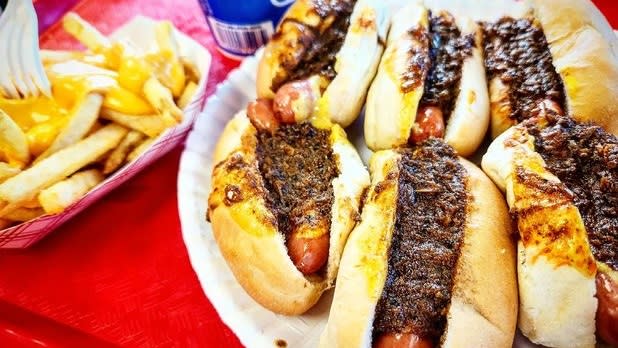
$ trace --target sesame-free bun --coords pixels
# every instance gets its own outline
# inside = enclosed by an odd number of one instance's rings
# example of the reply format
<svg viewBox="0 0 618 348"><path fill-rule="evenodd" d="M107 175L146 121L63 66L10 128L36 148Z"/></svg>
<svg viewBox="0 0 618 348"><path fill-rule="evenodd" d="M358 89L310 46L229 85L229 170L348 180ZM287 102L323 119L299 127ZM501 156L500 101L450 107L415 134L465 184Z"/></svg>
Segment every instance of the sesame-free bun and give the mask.
<svg viewBox="0 0 618 348"><path fill-rule="evenodd" d="M612 30L608 23L589 0L533 0L534 16L541 22L553 59L553 63L557 71L561 76L565 87L567 99L567 109L574 119L581 122L590 121L601 126L611 133L618 135L618 102L618 56L616 56L616 37L610 34Z"/></svg>
<svg viewBox="0 0 618 348"><path fill-rule="evenodd" d="M462 248L455 273L451 302L447 315L446 329L441 338L442 347L511 347L514 337L517 318L517 286L515 274L515 252L511 237L511 227L509 214L500 192L480 169L460 157L460 162L467 172L466 185L469 196ZM395 224L399 172L398 163L401 156L396 150L377 151L371 158L370 168L372 179L359 225L352 232L343 255L329 319L321 338L320 347L372 347L372 329L376 307L386 280L388 269L388 254Z"/></svg>
<svg viewBox="0 0 618 348"><path fill-rule="evenodd" d="M368 87L374 76L384 48L381 43L385 39L388 28L388 8L379 0L358 0L354 6L349 25L344 41L337 55L335 67L336 76L326 87L318 101L315 112L319 116L328 118L344 127L348 126L357 118L364 103ZM316 37L307 40L305 32L309 30L318 30L326 23L326 19L321 18L315 10L324 4L317 0L298 0L289 9L284 16L276 34L266 46L258 67L257 80L257 93L259 98L273 98L276 92L272 85L275 78L279 76L287 76L284 65L303 53ZM350 0L340 0L340 2L350 2Z"/></svg>
<svg viewBox="0 0 618 348"><path fill-rule="evenodd" d="M566 112L579 122L591 122L601 126L610 133L618 134L618 104L614 102L618 97L618 42L609 23L590 0L529 0L531 10L528 15L536 19L541 26L547 41L553 60L553 65L563 81L566 99ZM494 138L514 124L515 120L510 119L509 90L496 76L490 82L491 116L491 133Z"/></svg>
<svg viewBox="0 0 618 348"><path fill-rule="evenodd" d="M505 193L511 212L515 214L520 239L518 246L519 323L522 333L535 343L553 347L593 347L595 343L595 316L597 309L595 278L596 268L587 238L586 230L580 213L573 201L572 194L560 180L546 169L543 159L534 149L534 140L522 124L509 129L493 141L482 161L482 168Z"/></svg>
<svg viewBox="0 0 618 348"><path fill-rule="evenodd" d="M365 139L369 148L375 151L406 146L414 125L420 101L424 92L425 80L417 81L412 88L403 89L405 75L411 68L411 52L429 56L428 48L411 34L410 30L421 28L427 30L429 9L420 2L412 1L393 16L385 52L382 57L376 76L367 96L365 120ZM454 107L446 124L444 140L462 156L470 156L482 142L489 123L489 100L483 62L481 31L478 25L471 19L462 15L453 15L456 25L463 36L472 34L475 44L470 55L463 60L458 96L455 97ZM429 70L429 64L423 68Z"/></svg>
<svg viewBox="0 0 618 348"><path fill-rule="evenodd" d="M289 315L301 314L313 306L324 291L332 286L338 270L340 256L348 235L355 223L362 193L369 182L368 174L357 153L347 139L344 131L337 124L331 127L330 142L340 175L332 180L334 199L331 214L329 256L324 276L304 276L294 265L288 254L283 233L278 230L277 220L266 204L265 199L267 192L259 169L256 155L257 131L249 121L244 110L229 122L221 136L215 151L215 165L212 177L212 189L208 201L208 215L211 222L215 239L223 256L239 283L252 298L266 308L274 312ZM234 188L235 201L230 202L229 187Z"/></svg>

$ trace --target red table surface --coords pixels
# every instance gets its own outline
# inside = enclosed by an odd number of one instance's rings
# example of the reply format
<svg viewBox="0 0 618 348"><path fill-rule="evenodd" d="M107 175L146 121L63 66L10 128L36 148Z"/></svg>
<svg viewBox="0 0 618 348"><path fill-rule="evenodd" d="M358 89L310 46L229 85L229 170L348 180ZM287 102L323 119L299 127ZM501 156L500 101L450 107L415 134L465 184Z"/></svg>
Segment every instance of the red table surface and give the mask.
<svg viewBox="0 0 618 348"><path fill-rule="evenodd" d="M235 335L220 319L212 305L204 295L190 264L182 239L177 209L176 180L179 160L182 149L178 148L63 226L39 243L27 250L0 251L0 347L90 347L112 345L132 347L234 347L241 346ZM237 63L225 58L216 51L199 5L193 0L178 1L118 0L107 1L83 0L73 9L106 34L138 13L152 17L170 19L176 26L208 48L213 56L208 89L209 95ZM71 48L77 45L55 24L42 35L41 42L45 48ZM618 26L618 4L613 0L595 0L614 27Z"/></svg>

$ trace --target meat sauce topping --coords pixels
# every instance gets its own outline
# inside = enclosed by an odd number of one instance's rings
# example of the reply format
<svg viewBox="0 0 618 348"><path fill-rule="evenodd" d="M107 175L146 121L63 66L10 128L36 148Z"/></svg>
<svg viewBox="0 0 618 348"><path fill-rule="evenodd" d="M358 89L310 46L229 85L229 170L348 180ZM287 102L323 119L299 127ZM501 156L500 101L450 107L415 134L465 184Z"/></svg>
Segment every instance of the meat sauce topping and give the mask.
<svg viewBox="0 0 618 348"><path fill-rule="evenodd" d="M330 132L318 129L307 123L300 124L281 125L274 134L263 132L258 133L257 155L260 171L264 180L264 185L268 192L266 199L267 205L277 218L279 230L286 235L293 231L294 226L316 214L306 214L305 207L309 207L318 212L318 216L327 218L329 227L333 198L332 180L339 174L329 140Z"/></svg>
<svg viewBox="0 0 618 348"><path fill-rule="evenodd" d="M536 122L527 122L526 126L534 137L536 150L543 158L549 171L558 177L574 194L574 202L581 214L587 231L590 245L595 259L606 264L618 272L618 137L608 133L600 127L588 124L581 124L568 117L553 116L549 118L549 126L542 128L538 126Z"/></svg>
<svg viewBox="0 0 618 348"><path fill-rule="evenodd" d="M463 36L457 27L454 18L445 11L438 14L429 13L429 47L430 67L425 82L424 92L419 105L424 106L437 106L442 110L446 122L452 112L459 89L462 72L463 61L472 54L472 50L475 44L473 34Z"/></svg>
<svg viewBox="0 0 618 348"><path fill-rule="evenodd" d="M328 23L327 18L334 18L331 24L324 28L313 27L291 19L284 19L283 27L286 21L292 21L296 25L301 27L302 34L298 39L301 46L306 47L299 57L281 62L286 73L277 76L273 79L272 86L274 92L287 82L304 79L316 74L320 75L331 82L337 74L334 68L337 54L341 48L350 24L350 19L356 0L351 1L335 0L328 1L324 0L313 1L316 13L323 19L323 23ZM273 37L275 41L281 33L276 33Z"/></svg>
<svg viewBox="0 0 618 348"><path fill-rule="evenodd" d="M485 54L485 64L488 80L499 77L505 85L510 87L511 91L509 97L511 108L511 118L520 122L538 114L541 100L550 99L557 103L564 110L565 102L563 82L552 64L552 57L544 33L538 24L528 19L515 19L508 17L504 17L494 23L482 23L484 35L483 43Z"/></svg>
<svg viewBox="0 0 618 348"><path fill-rule="evenodd" d="M450 302L455 270L463 239L468 197L466 191L466 172L458 161L453 149L439 140L432 138L419 147L399 150L402 156L399 166L399 193L396 209L396 221L389 254L387 279L381 297L378 302L373 329L374 343L381 334L390 333L412 333L437 343L445 328L447 312Z"/></svg>

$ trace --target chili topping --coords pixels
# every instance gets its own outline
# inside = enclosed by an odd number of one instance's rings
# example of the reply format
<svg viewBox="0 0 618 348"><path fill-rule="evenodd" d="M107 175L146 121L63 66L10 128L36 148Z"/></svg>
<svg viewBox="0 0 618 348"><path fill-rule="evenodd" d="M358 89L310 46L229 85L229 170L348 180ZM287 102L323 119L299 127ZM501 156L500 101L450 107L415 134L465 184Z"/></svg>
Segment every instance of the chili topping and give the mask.
<svg viewBox="0 0 618 348"><path fill-rule="evenodd" d="M305 214L308 207L318 212L317 216L328 219L328 226L330 226L331 211L334 197L333 193L332 180L339 174L329 139L331 132L313 127L309 122L299 124L281 125L273 135L268 132L258 132L257 155L259 166L267 192L266 203L277 219L279 230L286 235L293 231L296 224L316 214Z"/></svg>
<svg viewBox="0 0 618 348"><path fill-rule="evenodd" d="M561 117L555 115L548 120L549 125L545 127L540 127L537 122L530 121L526 123L530 133L535 137L535 149L543 158L549 171L560 179L574 195L574 202L582 216L588 235L588 239L595 259L604 263L618 272L618 137L606 132L600 126L576 123L571 117Z"/></svg>
<svg viewBox="0 0 618 348"><path fill-rule="evenodd" d="M463 240L468 196L466 192L466 173L452 148L439 140L432 138L425 142L423 146L399 150L402 156L399 166L399 190L396 211L396 221L389 251L387 280L377 306L373 334L374 340L384 333L412 333L437 343L445 328L447 312L450 302L456 266Z"/></svg>
<svg viewBox="0 0 618 348"><path fill-rule="evenodd" d="M494 23L483 23L485 62L488 80L498 77L510 90L509 100L511 107L510 117L520 122L537 115L542 101L548 99L553 100L564 110L565 99L563 83L552 62L552 57L544 34L539 24L528 19L515 19L508 17L504 17Z"/></svg>
<svg viewBox="0 0 618 348"><path fill-rule="evenodd" d="M337 54L342 46L350 24L350 19L356 0L349 1L337 0L313 0L313 9L322 19L322 28L313 27L290 18L284 20L279 28L284 28L287 22L291 22L299 28L298 42L294 46L304 47L301 53L293 59L282 59L282 65L284 71L273 78L272 87L275 92L286 82L304 79L317 73L329 81L333 80L337 74L334 68ZM273 40L277 40L281 35L280 31L273 36Z"/></svg>
<svg viewBox="0 0 618 348"><path fill-rule="evenodd" d="M429 38L430 45L429 54L431 64L425 82L424 93L420 102L420 106L436 106L441 109L446 121L454 107L455 101L459 93L459 89L462 73L463 61L472 54L472 50L475 44L473 34L463 36L457 26L453 17L448 12L441 12L437 15L430 12L429 21Z"/></svg>

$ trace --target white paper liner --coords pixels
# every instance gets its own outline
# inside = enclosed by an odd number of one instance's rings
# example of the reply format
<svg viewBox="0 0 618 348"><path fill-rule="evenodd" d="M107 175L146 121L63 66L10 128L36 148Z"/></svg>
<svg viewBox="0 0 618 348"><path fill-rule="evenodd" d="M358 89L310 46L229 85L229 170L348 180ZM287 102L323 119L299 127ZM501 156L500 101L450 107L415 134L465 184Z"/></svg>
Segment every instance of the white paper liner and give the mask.
<svg viewBox="0 0 618 348"><path fill-rule="evenodd" d="M112 190L129 179L182 142L200 112L205 98L206 84L211 60L211 56L208 50L181 32L175 31L180 50L180 55L188 58L195 63L201 74L196 92L188 106L184 110L184 118L181 124L162 133L149 149L138 157L135 161L125 166L96 187L78 201L71 205L63 213L52 215L45 215L33 220L0 231L0 248L26 248L45 236ZM110 36L114 39L126 39L137 47L146 51L155 45L154 29L155 21L146 17L136 16L117 30Z"/></svg>

